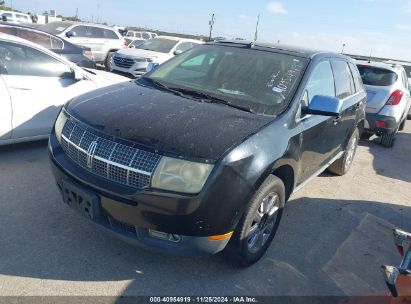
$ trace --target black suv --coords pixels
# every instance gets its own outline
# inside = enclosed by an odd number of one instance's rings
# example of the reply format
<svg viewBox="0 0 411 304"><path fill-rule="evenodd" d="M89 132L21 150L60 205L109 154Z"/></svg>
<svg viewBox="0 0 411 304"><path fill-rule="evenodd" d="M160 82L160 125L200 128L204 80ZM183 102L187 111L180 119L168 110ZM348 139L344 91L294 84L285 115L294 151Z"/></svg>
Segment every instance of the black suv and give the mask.
<svg viewBox="0 0 411 304"><path fill-rule="evenodd" d="M93 221L123 237L136 243L184 254L214 254L226 248L245 266L257 261L268 248L278 228L285 204L292 193L326 169L339 175L345 174L351 166L363 125L366 96L358 70L350 58L336 54L254 43L216 42L196 47L170 60L154 69L138 80L109 87L85 94L68 102L60 113L49 141L49 149L53 171L65 202Z"/></svg>

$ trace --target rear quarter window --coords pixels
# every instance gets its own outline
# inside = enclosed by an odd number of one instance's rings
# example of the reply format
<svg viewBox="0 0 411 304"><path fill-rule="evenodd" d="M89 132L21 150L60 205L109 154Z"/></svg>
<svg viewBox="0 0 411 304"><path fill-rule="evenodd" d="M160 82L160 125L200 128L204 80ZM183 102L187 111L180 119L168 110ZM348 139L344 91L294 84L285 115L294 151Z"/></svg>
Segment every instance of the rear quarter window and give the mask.
<svg viewBox="0 0 411 304"><path fill-rule="evenodd" d="M351 63L349 63L349 65L354 81L355 86L355 90L356 92L360 92L360 91L364 90L363 84L360 73L359 72L355 64Z"/></svg>
<svg viewBox="0 0 411 304"><path fill-rule="evenodd" d="M104 30L104 37L108 39L119 39L118 35L116 35L116 34L113 30L105 29Z"/></svg>
<svg viewBox="0 0 411 304"><path fill-rule="evenodd" d="M382 86L389 86L393 84L397 81L398 77L396 73L392 71L382 68L375 67L363 65L357 65L359 71L363 82L365 85Z"/></svg>

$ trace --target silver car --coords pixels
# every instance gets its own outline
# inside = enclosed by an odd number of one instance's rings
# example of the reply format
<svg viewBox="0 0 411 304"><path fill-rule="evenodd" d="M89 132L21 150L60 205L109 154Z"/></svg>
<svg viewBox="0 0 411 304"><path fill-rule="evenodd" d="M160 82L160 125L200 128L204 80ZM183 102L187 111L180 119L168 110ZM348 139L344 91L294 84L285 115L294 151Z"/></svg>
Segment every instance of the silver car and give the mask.
<svg viewBox="0 0 411 304"><path fill-rule="evenodd" d="M94 57L94 61L98 63L104 63L109 71L110 70L110 66L114 52L127 47L128 43L118 31L112 27L99 24L85 23L66 21L60 22L53 22L40 26L39 29L67 39L68 38L71 43L84 46L91 48L91 51Z"/></svg>
<svg viewBox="0 0 411 304"><path fill-rule="evenodd" d="M403 66L396 64L391 64L376 62L357 61L357 65L367 92L366 121L365 129L362 138L369 138L374 134L381 136L381 144L386 147L392 147L394 143L397 133L404 128L410 106L410 92L408 86L408 78Z"/></svg>

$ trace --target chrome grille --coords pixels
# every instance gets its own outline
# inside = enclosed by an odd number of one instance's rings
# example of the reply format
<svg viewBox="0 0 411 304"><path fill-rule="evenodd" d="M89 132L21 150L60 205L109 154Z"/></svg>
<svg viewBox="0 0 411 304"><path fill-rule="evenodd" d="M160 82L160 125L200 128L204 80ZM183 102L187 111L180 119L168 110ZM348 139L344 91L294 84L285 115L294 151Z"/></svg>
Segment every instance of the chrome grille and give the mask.
<svg viewBox="0 0 411 304"><path fill-rule="evenodd" d="M69 119L64 126L62 133L61 144L64 151L69 157L74 162L81 167L97 175L118 183L140 189L147 188L150 182L150 178L161 158L160 155L121 144L98 136L90 132L90 131ZM90 151L92 144L95 144L95 149Z"/></svg>
<svg viewBox="0 0 411 304"><path fill-rule="evenodd" d="M134 63L134 60L127 58L119 57L115 56L113 59L114 62L116 66L123 68L129 69Z"/></svg>

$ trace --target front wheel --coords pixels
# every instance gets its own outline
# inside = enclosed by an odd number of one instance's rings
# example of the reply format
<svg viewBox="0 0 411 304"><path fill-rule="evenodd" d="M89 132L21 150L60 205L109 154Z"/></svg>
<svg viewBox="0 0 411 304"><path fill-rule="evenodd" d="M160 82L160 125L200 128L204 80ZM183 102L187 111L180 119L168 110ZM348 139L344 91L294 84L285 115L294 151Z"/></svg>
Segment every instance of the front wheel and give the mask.
<svg viewBox="0 0 411 304"><path fill-rule="evenodd" d="M359 136L359 132L357 128L353 133L349 141L346 149L344 152L343 156L328 167L328 171L340 176L344 175L348 172L352 165L353 160L356 153L356 151L358 144Z"/></svg>
<svg viewBox="0 0 411 304"><path fill-rule="evenodd" d="M253 196L246 211L236 229L233 236L228 244L227 253L234 256L242 266L250 266L259 260L264 254L271 243L278 229L280 221L282 216L285 203L285 187L282 181L276 176L270 175Z"/></svg>
<svg viewBox="0 0 411 304"><path fill-rule="evenodd" d="M114 56L114 52L109 52L106 58L105 63L105 69L108 71L112 71L112 59Z"/></svg>

